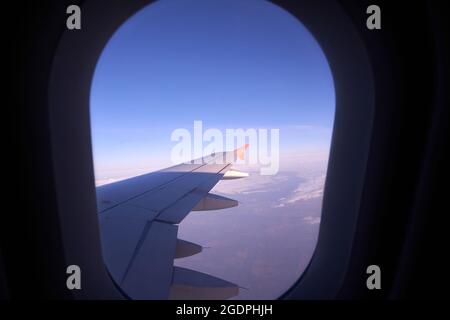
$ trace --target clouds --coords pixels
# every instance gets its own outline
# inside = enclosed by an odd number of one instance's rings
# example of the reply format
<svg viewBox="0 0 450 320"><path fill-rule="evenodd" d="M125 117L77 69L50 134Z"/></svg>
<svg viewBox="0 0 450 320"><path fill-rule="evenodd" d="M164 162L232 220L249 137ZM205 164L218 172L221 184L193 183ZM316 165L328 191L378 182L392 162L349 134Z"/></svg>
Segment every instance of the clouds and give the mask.
<svg viewBox="0 0 450 320"><path fill-rule="evenodd" d="M300 183L300 185L295 189L293 193L286 197L280 198L281 204L291 204L300 201L304 201L314 199L323 196L323 191L326 174L319 175L321 176L311 178L305 182Z"/></svg>
<svg viewBox="0 0 450 320"><path fill-rule="evenodd" d="M273 208L280 208L294 204L298 202L312 200L323 196L324 186L326 177L327 155L310 155L306 157L294 157L290 159L292 167L292 163L297 163L298 167L296 172L297 176L301 178L300 182L296 188L290 193L280 198Z"/></svg>
<svg viewBox="0 0 450 320"><path fill-rule="evenodd" d="M306 221L304 222L310 225L313 225L320 224L321 220L321 218L319 217L307 216L303 218L303 221Z"/></svg>
<svg viewBox="0 0 450 320"><path fill-rule="evenodd" d="M271 207L275 209L294 205L299 202L303 202L319 198L323 196L328 155L326 154L308 154L306 155L286 157L282 160L283 167L283 171L276 175L272 176L262 176L255 168L248 166L240 166L239 170L250 172L250 177L241 180L225 181L218 183L212 191L228 195L239 196L249 196L257 194L266 193L276 195L281 189L286 190L286 184L289 180L289 190L280 197L273 200ZM293 176L298 179L292 179Z"/></svg>

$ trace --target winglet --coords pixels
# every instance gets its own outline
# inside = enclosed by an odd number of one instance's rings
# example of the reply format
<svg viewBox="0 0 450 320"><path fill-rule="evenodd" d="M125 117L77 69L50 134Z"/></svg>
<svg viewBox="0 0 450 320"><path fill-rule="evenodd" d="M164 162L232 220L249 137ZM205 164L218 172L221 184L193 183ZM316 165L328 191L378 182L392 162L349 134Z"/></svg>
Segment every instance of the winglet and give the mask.
<svg viewBox="0 0 450 320"><path fill-rule="evenodd" d="M249 146L249 144L246 144L241 147L236 149L235 152L237 156L238 156L240 160L244 160L245 153Z"/></svg>

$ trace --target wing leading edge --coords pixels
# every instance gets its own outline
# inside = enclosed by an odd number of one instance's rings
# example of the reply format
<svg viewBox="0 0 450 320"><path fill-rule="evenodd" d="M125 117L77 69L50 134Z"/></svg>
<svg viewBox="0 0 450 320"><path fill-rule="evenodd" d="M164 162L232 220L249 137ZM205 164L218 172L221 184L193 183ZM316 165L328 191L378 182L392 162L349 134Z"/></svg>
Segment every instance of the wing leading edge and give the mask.
<svg viewBox="0 0 450 320"><path fill-rule="evenodd" d="M201 246L182 240L177 239L178 225L192 210L214 210L232 207L238 205L235 200L208 193L222 179L236 179L247 175L231 169L231 164L238 158L242 159L248 144L234 151L215 154L162 170L102 186L97 187L97 204L102 242L103 257L111 276L131 299L169 299L216 298L224 299L237 295L239 287L235 284L192 270L174 267L173 262L175 258L195 254L201 251Z"/></svg>

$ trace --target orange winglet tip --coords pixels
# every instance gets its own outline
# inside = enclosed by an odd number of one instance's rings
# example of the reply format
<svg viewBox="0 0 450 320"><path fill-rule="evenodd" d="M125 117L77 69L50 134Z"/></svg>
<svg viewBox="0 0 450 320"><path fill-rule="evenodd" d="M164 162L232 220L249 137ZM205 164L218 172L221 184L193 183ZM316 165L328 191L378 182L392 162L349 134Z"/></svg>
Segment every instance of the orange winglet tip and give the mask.
<svg viewBox="0 0 450 320"><path fill-rule="evenodd" d="M245 152L248 149L249 145L250 144L246 144L241 147L237 149L236 148L236 153L238 157L240 160L244 160Z"/></svg>

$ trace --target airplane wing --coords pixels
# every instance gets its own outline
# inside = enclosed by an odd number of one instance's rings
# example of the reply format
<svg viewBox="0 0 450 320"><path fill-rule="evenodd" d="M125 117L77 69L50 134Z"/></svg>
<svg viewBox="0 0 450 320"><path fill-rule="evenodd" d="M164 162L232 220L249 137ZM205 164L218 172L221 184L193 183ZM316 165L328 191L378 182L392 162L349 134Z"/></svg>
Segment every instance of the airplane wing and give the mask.
<svg viewBox="0 0 450 320"><path fill-rule="evenodd" d="M248 144L233 151L215 154L162 170L106 185L100 186L96 189L103 257L110 274L123 291L132 299L191 299L212 297L224 299L236 295L239 289L238 285L198 272L173 266L174 258L185 257L200 252L202 247L187 241L177 239L178 225L192 210L215 210L237 206L237 201L208 193L221 179L235 179L249 175L232 169L231 165L238 157L242 159Z"/></svg>

